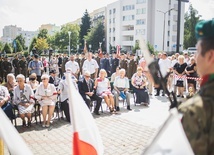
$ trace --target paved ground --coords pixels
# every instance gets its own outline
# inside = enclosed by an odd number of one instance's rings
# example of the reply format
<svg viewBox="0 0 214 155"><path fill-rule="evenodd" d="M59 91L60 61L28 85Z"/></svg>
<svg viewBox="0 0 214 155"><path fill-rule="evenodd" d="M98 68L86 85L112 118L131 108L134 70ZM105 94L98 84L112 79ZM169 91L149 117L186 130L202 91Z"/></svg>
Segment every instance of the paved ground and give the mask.
<svg viewBox="0 0 214 155"><path fill-rule="evenodd" d="M142 154L143 151L152 139L168 115L168 111L169 103L166 97L157 97L151 96L151 103L149 107L141 105L134 106L133 99L132 99L132 106L131 104L132 111L128 111L123 106L122 102L120 103L121 111L117 114L112 115L106 110L106 106L103 102L103 106L104 112L99 116L94 116L102 138L104 147L104 155L137 155ZM18 122L18 130L21 135L24 139L34 154L39 155L68 155L72 154L72 126L64 120L59 120L55 118L50 128L42 128L40 124L33 123L31 128L25 128L21 127L21 122L19 118ZM5 154L8 155L9 154L7 148L5 148Z"/></svg>

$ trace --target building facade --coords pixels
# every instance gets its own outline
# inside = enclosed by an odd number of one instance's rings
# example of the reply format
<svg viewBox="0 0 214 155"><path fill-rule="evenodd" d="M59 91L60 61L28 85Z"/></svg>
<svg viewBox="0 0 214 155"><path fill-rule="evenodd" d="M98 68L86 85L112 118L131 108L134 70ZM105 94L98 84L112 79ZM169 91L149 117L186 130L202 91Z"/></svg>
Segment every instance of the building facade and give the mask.
<svg viewBox="0 0 214 155"><path fill-rule="evenodd" d="M19 33L20 32L22 31L22 28L18 27L15 25L7 25L9 26L4 26L3 31L3 36L1 38L2 42L5 43L12 43L13 41Z"/></svg>
<svg viewBox="0 0 214 155"><path fill-rule="evenodd" d="M30 45L33 38L36 37L37 37L38 33L38 31L21 31L17 34L20 35L22 35L25 40L25 46L29 48Z"/></svg>
<svg viewBox="0 0 214 155"><path fill-rule="evenodd" d="M176 50L177 30L177 17L178 1L174 0L131 0L133 1L127 0L119 0L115 2L108 5L106 10L107 30L107 45L110 44L111 46L115 46L119 45L127 51L131 51L134 46L135 46L136 42L142 38L147 42L153 45L156 51L161 51L163 50L167 52L171 52ZM184 3L182 3L181 10L181 21L180 38L180 42L183 43L184 29ZM107 50L110 51L109 47L107 46ZM180 51L182 51L182 45L181 45Z"/></svg>

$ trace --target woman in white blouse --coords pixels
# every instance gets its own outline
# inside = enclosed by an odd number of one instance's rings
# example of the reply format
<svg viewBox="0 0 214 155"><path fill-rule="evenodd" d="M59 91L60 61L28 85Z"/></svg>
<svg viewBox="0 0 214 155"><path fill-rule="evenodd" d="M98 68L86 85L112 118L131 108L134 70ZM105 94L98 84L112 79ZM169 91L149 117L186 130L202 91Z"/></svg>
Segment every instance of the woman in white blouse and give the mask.
<svg viewBox="0 0 214 155"><path fill-rule="evenodd" d="M53 114L54 113L55 105L57 97L57 93L56 89L54 85L49 83L49 75L45 74L43 74L41 78L42 80L42 82L38 87L35 94L35 98L37 99L40 104L42 108L42 110L43 122L42 127L48 127L50 126L50 122ZM47 114L48 116L48 120L46 120Z"/></svg>
<svg viewBox="0 0 214 155"><path fill-rule="evenodd" d="M34 95L33 91L29 85L27 84L25 84L25 76L21 74L18 74L16 78L18 84L14 89L13 103L16 105L17 105L20 116L23 122L22 126L26 126L26 122L25 118L26 116L28 120L26 121L28 122L27 124L30 128L31 124L31 118L32 114L34 111L34 98L33 100Z"/></svg>

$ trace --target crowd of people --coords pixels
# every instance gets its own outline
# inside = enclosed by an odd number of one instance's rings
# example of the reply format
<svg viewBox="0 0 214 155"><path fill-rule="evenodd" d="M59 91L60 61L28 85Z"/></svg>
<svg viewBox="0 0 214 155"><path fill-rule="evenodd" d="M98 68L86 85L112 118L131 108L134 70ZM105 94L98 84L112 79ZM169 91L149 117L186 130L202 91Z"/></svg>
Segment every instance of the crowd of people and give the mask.
<svg viewBox="0 0 214 155"><path fill-rule="evenodd" d="M94 115L100 115L99 110L103 99L111 113L115 113L120 110L119 101L122 100L126 102L127 110L132 110L130 99L133 92L134 94L134 103L149 106L151 95L156 92L155 96L159 96L162 89L162 96L165 96L165 92L161 86L157 87L154 84L146 64L144 57L136 57L134 53L123 53L118 57L115 51L111 56L107 53L102 53L102 56L89 52L88 53L76 54L71 54L70 57L61 54L51 57L48 62L46 57L41 57L36 54L30 57L25 58L23 55L20 59L17 55L10 63L7 57L1 58L0 64L1 74L1 82L5 81L3 87L2 85L1 102L0 106L7 111L8 109L4 108L6 104L4 103L10 103L17 106L20 116L23 121L23 126L31 126L31 116L34 111L34 106L35 102L39 103L42 109L43 127L49 127L57 100L59 100L61 104L61 109L63 110L68 121L70 121L68 106L68 93L66 89L64 89L67 85L64 74L66 72L70 72L73 82L89 109L92 107L95 100ZM168 89L173 90L177 93L177 97L184 97L184 89L188 90L189 86L196 93L197 75L196 65L194 56L190 56L186 53L182 55L176 53L175 55L169 56L163 52L153 57L158 61L162 75L162 76L166 76L169 72L169 76L166 81ZM9 118L13 119L11 112L6 113ZM27 122L25 119L27 116Z"/></svg>

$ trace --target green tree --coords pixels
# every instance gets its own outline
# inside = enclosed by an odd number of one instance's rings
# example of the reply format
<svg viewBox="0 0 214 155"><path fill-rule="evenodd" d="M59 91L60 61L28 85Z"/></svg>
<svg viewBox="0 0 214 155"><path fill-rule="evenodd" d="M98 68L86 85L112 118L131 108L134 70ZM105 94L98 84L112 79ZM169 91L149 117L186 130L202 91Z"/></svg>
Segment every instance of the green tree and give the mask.
<svg viewBox="0 0 214 155"><path fill-rule="evenodd" d="M25 40L23 36L22 35L21 33L20 35L19 35L14 39L17 40L18 40L23 49L24 49L28 48L25 46Z"/></svg>
<svg viewBox="0 0 214 155"><path fill-rule="evenodd" d="M1 52L4 46L3 42L0 41L0 52Z"/></svg>
<svg viewBox="0 0 214 155"><path fill-rule="evenodd" d="M47 39L43 38L37 38L35 45L35 47L37 50L39 55L45 50L49 48L47 41Z"/></svg>
<svg viewBox="0 0 214 155"><path fill-rule="evenodd" d="M29 47L29 51L30 53L35 46L36 42L37 39L34 37L31 42L30 46Z"/></svg>
<svg viewBox="0 0 214 155"><path fill-rule="evenodd" d="M12 50L11 46L7 43L6 43L2 51L4 51L8 54L11 54Z"/></svg>
<svg viewBox="0 0 214 155"><path fill-rule="evenodd" d="M140 48L138 40L135 44L135 45L132 50L133 53L136 53L136 50L139 50Z"/></svg>
<svg viewBox="0 0 214 155"><path fill-rule="evenodd" d="M100 47L104 50L106 50L106 47L104 47L105 43L104 42L105 35L104 26L102 22L100 20L97 25L95 27L91 28L87 35L88 36L85 36L86 41L87 39L87 45L91 44L93 49L96 50L100 49L99 48L99 42L103 43L102 44L102 47Z"/></svg>
<svg viewBox="0 0 214 155"><path fill-rule="evenodd" d="M190 5L188 10L189 11L185 13L185 18L184 16L185 21L184 26L185 30L184 28L184 49L187 49L189 47L195 47L197 41L195 35L195 26L199 20L200 18L199 14L198 16L198 11L195 9L194 9L192 5Z"/></svg>
<svg viewBox="0 0 214 155"><path fill-rule="evenodd" d="M67 24L63 26L62 25L61 31L56 33L53 37L52 35L49 39L51 41L49 42L51 47L54 49L57 49L62 51L63 50L67 50L67 48L69 44L69 37L68 32L70 31L71 33L70 38L70 42L71 48L76 49L78 43L79 37L80 27L76 24Z"/></svg>
<svg viewBox="0 0 214 155"><path fill-rule="evenodd" d="M90 30L91 26L91 19L87 11L88 10L86 10L82 18L81 17L80 32L80 36L79 40L80 38L79 42L80 42L83 48L84 45L84 38Z"/></svg>
<svg viewBox="0 0 214 155"><path fill-rule="evenodd" d="M151 54L154 54L154 49L153 45L148 42L147 41L147 46L149 51L150 51Z"/></svg>
<svg viewBox="0 0 214 155"><path fill-rule="evenodd" d="M13 47L13 53L19 52L23 51L22 45L20 44L19 40L15 40L16 42L16 48Z"/></svg>
<svg viewBox="0 0 214 155"><path fill-rule="evenodd" d="M37 38L43 38L47 39L48 37L48 30L47 29L43 29L39 31Z"/></svg>

